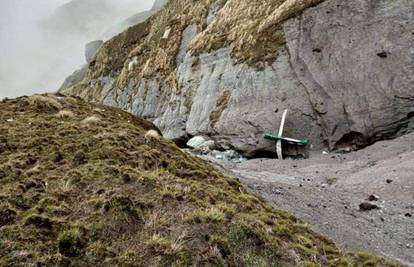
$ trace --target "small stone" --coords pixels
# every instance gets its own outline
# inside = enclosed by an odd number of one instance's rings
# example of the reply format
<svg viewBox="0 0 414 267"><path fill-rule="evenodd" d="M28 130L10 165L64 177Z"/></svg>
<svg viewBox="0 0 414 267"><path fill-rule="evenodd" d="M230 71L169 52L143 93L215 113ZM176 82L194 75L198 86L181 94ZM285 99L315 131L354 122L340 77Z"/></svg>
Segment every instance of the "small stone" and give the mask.
<svg viewBox="0 0 414 267"><path fill-rule="evenodd" d="M374 204L372 204L368 202L364 202L360 204L359 207L361 211L368 211L376 209L380 209L380 207Z"/></svg>
<svg viewBox="0 0 414 267"><path fill-rule="evenodd" d="M382 51L378 53L377 52L377 56L381 58L387 58L388 57L388 53L386 51Z"/></svg>
<svg viewBox="0 0 414 267"><path fill-rule="evenodd" d="M407 213L406 212L405 217L412 217L412 214L411 213Z"/></svg>
<svg viewBox="0 0 414 267"><path fill-rule="evenodd" d="M378 201L379 200L379 196L375 195L371 195L366 199L369 201Z"/></svg>
<svg viewBox="0 0 414 267"><path fill-rule="evenodd" d="M386 182L388 184L392 183L394 181L391 179L387 179Z"/></svg>
<svg viewBox="0 0 414 267"><path fill-rule="evenodd" d="M283 193L279 190L274 190L273 193L276 194L280 195Z"/></svg>

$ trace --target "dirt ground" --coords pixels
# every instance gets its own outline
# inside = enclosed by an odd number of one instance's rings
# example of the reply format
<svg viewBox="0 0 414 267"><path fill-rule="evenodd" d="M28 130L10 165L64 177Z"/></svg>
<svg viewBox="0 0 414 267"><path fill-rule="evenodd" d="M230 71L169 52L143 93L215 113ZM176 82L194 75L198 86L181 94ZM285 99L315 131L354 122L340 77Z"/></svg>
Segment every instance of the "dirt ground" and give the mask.
<svg viewBox="0 0 414 267"><path fill-rule="evenodd" d="M324 154L320 152L312 153L309 159L301 160L254 159L238 164L219 160L206 156L211 161L242 181L252 190L273 203L275 207L293 212L297 216L308 222L318 231L334 239L339 246L352 250L365 251L371 251L383 254L396 259L409 266L414 266L414 132L394 140L379 142L362 150L345 154ZM380 208L368 211L360 211L359 204L366 202L376 205ZM368 201L369 195L376 195L379 199L375 201Z"/></svg>

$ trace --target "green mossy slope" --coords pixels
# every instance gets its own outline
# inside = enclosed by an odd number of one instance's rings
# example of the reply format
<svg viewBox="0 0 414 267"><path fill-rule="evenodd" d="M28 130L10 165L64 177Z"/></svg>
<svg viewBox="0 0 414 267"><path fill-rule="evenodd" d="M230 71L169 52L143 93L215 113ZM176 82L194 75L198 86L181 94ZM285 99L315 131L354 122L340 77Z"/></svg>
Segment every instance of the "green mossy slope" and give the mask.
<svg viewBox="0 0 414 267"><path fill-rule="evenodd" d="M37 95L0 102L0 266L219 266L395 266L385 259L364 254L344 254L329 240L313 232L308 225L285 212L276 210L261 199L247 192L237 180L224 176L207 164L183 152L172 143L155 134L147 135L148 130L156 129L149 123L117 109L85 103L79 99L52 95Z"/></svg>

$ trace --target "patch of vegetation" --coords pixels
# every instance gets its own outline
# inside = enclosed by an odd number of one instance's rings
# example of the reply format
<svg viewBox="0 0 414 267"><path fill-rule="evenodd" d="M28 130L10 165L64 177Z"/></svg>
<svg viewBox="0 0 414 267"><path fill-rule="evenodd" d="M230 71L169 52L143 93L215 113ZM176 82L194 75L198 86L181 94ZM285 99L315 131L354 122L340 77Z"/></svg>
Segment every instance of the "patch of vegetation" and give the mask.
<svg viewBox="0 0 414 267"><path fill-rule="evenodd" d="M150 139L145 135L151 130L158 131L152 124L117 109L86 103L76 98L51 95L43 95L0 101L0 165L1 177L0 198L0 266L258 266L364 266L398 266L386 259L368 254L348 254L341 251L329 240L311 230L307 225L288 213L274 209L260 198L247 192L237 180L223 175L206 163L183 152L171 142L160 137ZM99 122L84 123L85 118L99 117Z"/></svg>
<svg viewBox="0 0 414 267"><path fill-rule="evenodd" d="M219 120L223 112L228 106L229 101L231 96L231 94L229 91L226 91L218 98L217 102L216 107L210 114L210 121L213 128L215 125Z"/></svg>
<svg viewBox="0 0 414 267"><path fill-rule="evenodd" d="M191 216L190 220L198 223L203 222L208 222L219 223L225 220L225 214L219 209L215 207L210 207L209 209L205 210L198 210L194 212Z"/></svg>
<svg viewBox="0 0 414 267"><path fill-rule="evenodd" d="M58 244L59 252L63 255L67 256L68 257L76 257L81 255L82 254L84 245L81 236L79 229L75 228L67 230L66 230L60 233L58 237Z"/></svg>

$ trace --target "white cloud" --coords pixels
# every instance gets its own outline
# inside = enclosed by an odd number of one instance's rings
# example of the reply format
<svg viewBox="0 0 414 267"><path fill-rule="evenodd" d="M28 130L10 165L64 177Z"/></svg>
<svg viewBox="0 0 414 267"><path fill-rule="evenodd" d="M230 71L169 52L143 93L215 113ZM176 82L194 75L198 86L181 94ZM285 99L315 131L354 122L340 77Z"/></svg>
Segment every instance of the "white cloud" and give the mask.
<svg viewBox="0 0 414 267"><path fill-rule="evenodd" d="M109 23L114 23L122 20L133 14L150 8L153 1L143 0L107 0L112 4L119 8L105 18L104 22L96 24L103 28L87 34L67 32L64 27L52 32L45 30L39 22L52 15L56 8L70 1L66 0L0 0L0 98L31 94L38 92L56 91L65 78L84 63L84 47L85 43L99 38L100 33L105 32L105 27L110 27ZM75 0L79 1L90 1L88 0Z"/></svg>

